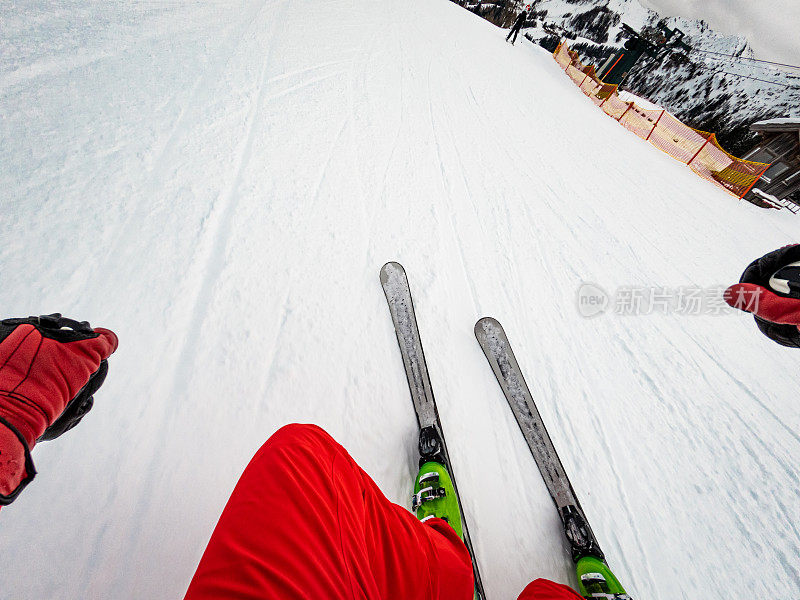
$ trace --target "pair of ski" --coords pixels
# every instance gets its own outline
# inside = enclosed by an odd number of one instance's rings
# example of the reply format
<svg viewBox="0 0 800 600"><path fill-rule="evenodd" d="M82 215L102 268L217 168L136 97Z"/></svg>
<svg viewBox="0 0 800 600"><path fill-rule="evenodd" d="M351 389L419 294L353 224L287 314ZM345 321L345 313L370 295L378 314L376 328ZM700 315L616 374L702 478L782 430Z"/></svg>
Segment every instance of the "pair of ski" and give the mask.
<svg viewBox="0 0 800 600"><path fill-rule="evenodd" d="M626 598L624 591L607 568L603 554L586 518L530 393L502 326L493 318L487 317L479 320L475 326L475 334L514 414L558 511L578 574L580 591L587 597L608 598ZM410 289L404 268L399 263L389 262L381 268L380 279L389 307L402 356L419 427L419 448L420 462L434 461L444 464L452 479L462 518L463 538L472 558L476 600L486 600L473 546L468 530L429 377L418 328Z"/></svg>

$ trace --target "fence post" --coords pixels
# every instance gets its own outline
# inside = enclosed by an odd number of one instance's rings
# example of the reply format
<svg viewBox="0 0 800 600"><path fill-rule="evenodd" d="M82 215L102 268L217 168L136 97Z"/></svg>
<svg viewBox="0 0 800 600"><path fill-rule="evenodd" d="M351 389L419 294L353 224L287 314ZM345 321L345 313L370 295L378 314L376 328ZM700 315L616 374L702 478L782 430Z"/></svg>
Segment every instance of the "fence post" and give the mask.
<svg viewBox="0 0 800 600"><path fill-rule="evenodd" d="M603 78L611 72L616 65L621 59L625 54L626 53L622 53L617 59L611 67L606 72L603 77Z"/></svg>
<svg viewBox="0 0 800 600"><path fill-rule="evenodd" d="M690 165L699 154L702 150L708 143L710 141L714 134L711 134L705 141L703 145L702 145L691 159L687 162L687 166Z"/></svg>
<svg viewBox="0 0 800 600"><path fill-rule="evenodd" d="M742 193L739 197L740 200L754 187L757 182L771 165L773 163L769 163L764 168L754 180L744 193Z"/></svg>
<svg viewBox="0 0 800 600"><path fill-rule="evenodd" d="M580 88L588 77L590 75L587 73L586 73L584 78L579 85Z"/></svg>
<svg viewBox="0 0 800 600"><path fill-rule="evenodd" d="M602 108L603 104L610 98L613 93L612 91L600 104L599 107Z"/></svg>
<svg viewBox="0 0 800 600"><path fill-rule="evenodd" d="M626 109L618 119L618 121L622 121L621 120L634 104L633 102L629 102L628 106Z"/></svg>
<svg viewBox="0 0 800 600"><path fill-rule="evenodd" d="M665 112L665 109L662 109L662 113L659 116L655 122L653 127L651 131L645 139L645 141L649 140L649 139L656 128L661 118Z"/></svg>

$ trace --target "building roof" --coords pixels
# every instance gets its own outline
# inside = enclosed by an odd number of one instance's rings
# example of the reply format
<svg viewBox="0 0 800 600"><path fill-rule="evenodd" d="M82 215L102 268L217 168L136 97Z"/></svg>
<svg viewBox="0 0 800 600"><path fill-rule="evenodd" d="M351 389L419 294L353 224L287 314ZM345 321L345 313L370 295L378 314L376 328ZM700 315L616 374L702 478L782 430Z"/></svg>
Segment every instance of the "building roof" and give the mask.
<svg viewBox="0 0 800 600"><path fill-rule="evenodd" d="M800 117L796 117L792 118L776 118L755 122L749 127L753 131L773 132L790 131L800 131Z"/></svg>

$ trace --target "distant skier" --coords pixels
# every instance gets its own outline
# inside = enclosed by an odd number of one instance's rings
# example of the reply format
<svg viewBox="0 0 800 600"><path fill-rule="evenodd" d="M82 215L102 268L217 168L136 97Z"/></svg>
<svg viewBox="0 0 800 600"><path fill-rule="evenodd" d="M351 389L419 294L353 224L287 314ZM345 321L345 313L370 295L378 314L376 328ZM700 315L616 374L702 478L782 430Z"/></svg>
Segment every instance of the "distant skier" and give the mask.
<svg viewBox="0 0 800 600"><path fill-rule="evenodd" d="M415 514L389 501L342 447L318 426L293 424L281 428L258 450L239 480L219 520L185 596L186 600L315 600L345 598L369 600L473 600L473 575L469 553L451 524L460 520L456 502L425 502L426 509ZM38 441L54 438L76 425L92 406L92 398L107 374L107 359L119 345L115 333L56 315L0 320L0 503L9 504L36 475L30 451ZM581 600L569 587L539 578L524 589L519 600ZM455 497L447 477L441 484L446 496Z"/></svg>
<svg viewBox="0 0 800 600"><path fill-rule="evenodd" d="M787 347L800 348L800 244L786 246L771 252L752 262L744 271L738 283L731 286L725 291L724 297L727 303L734 307L753 314L757 326L762 333L777 343Z"/></svg>
<svg viewBox="0 0 800 600"><path fill-rule="evenodd" d="M512 45L514 45L518 34L527 19L528 13L530 9L530 5L527 5L523 11L518 15L507 36L506 41L513 37L511 40Z"/></svg>

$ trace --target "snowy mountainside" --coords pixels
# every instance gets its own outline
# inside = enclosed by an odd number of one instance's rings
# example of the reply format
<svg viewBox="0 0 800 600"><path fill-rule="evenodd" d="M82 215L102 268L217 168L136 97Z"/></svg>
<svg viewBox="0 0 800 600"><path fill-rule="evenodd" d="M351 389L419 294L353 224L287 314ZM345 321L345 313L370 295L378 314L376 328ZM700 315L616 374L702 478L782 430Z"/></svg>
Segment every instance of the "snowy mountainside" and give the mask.
<svg viewBox="0 0 800 600"><path fill-rule="evenodd" d="M505 32L446 0L187 0L183 1L33 0L0 5L4 34L0 39L0 305L4 317L60 311L115 330L121 341L93 410L74 431L33 451L39 474L16 503L0 512L0 599L181 599L239 473L268 436L288 422L317 422L339 440L393 501L407 505L413 478L416 425L398 346L377 273L384 262L397 259L408 272L429 370L489 600L513 599L536 576L575 584L554 506L472 331L476 319L490 314L502 322L577 493L614 570L635 598L654 600L793 598L800 584L798 531L800 438L798 354L765 340L747 314L650 312L581 317L576 304L582 282L614 290L697 288L719 303L719 286L734 281L753 258L797 239L797 217L738 201L606 117L562 72L547 52L532 43L505 44Z"/></svg>
<svg viewBox="0 0 800 600"><path fill-rule="evenodd" d="M664 106L692 127L717 133L724 148L737 155L747 151L757 135L749 131L749 125L759 119L800 115L800 69L790 69L722 56L726 54L746 58L754 58L753 51L745 38L713 31L705 21L678 17L661 18L658 13L632 0L540 0L532 6L535 26L524 31L530 38L538 41L550 37L541 25L555 25L563 30L571 47L577 50L584 62L600 67L607 57L627 40L620 29L623 22L638 30L654 36L656 26L661 20L670 28L680 28L686 35L685 40L693 49L688 52L672 52L661 62L656 64L645 56L641 59L624 84L627 88Z"/></svg>

